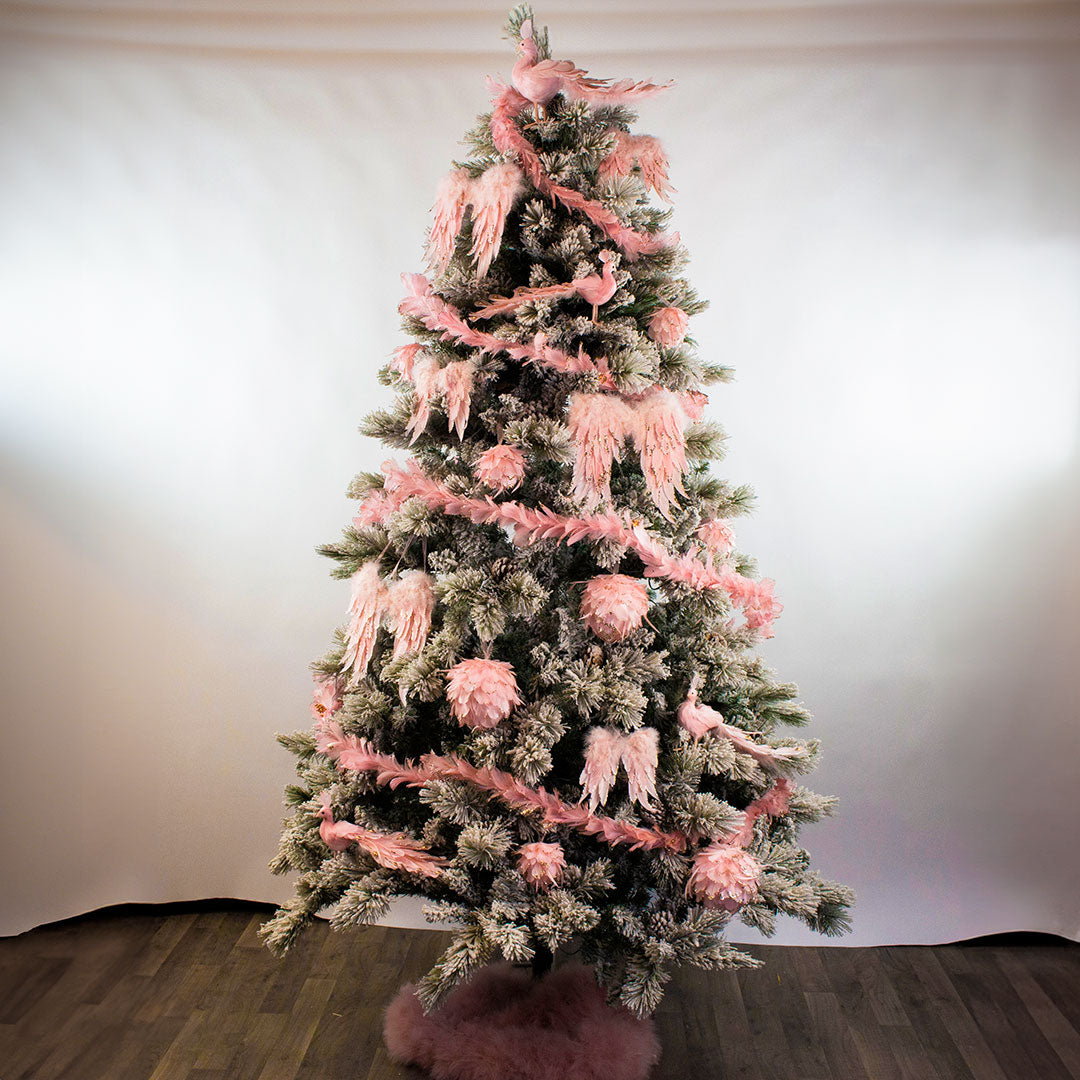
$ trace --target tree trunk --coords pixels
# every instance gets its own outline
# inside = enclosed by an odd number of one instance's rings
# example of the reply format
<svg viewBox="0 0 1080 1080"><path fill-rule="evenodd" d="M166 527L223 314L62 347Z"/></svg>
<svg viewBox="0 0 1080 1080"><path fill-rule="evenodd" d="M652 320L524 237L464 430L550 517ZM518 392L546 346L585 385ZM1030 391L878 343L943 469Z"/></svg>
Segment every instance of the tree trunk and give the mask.
<svg viewBox="0 0 1080 1080"><path fill-rule="evenodd" d="M552 968L554 959L552 951L543 946L537 946L532 962L532 974L535 979L539 979Z"/></svg>

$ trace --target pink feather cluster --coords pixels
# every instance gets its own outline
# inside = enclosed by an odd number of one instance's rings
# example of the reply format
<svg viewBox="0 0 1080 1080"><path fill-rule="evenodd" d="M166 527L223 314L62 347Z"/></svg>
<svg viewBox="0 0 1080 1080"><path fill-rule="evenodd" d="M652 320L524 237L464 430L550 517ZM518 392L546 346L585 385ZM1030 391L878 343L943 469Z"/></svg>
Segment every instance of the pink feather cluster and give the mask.
<svg viewBox="0 0 1080 1080"><path fill-rule="evenodd" d="M586 742L585 764L579 780L583 788L582 802L588 797L590 813L595 813L598 807L604 804L617 777L620 764L626 769L629 797L647 810L655 809L650 800L657 797L655 780L658 758L658 732L649 726L625 735L608 728L594 727L589 731Z"/></svg>
<svg viewBox="0 0 1080 1080"><path fill-rule="evenodd" d="M525 458L519 449L508 445L498 444L483 452L478 458L474 470L474 474L478 480L496 492L501 492L514 489L520 485L525 475Z"/></svg>
<svg viewBox="0 0 1080 1080"><path fill-rule="evenodd" d="M650 318L647 330L648 335L656 344L666 348L674 348L682 343L687 331L689 319L688 314L679 307L669 306L658 309Z"/></svg>
<svg viewBox="0 0 1080 1080"><path fill-rule="evenodd" d="M475 263L477 280L484 277L501 245L507 215L524 191L523 174L515 164L507 162L491 166L478 178L472 179L465 170L453 170L440 183L433 208L434 217L427 248L428 264L435 273L442 274L452 258L456 240L462 226L465 210L471 205L473 216L471 257Z"/></svg>
<svg viewBox="0 0 1080 1080"><path fill-rule="evenodd" d="M640 167L644 184L669 204L675 190L669 183L668 173L669 165L668 159L658 139L649 135L632 135L621 130L616 130L614 147L601 162L598 171L599 179L606 180L629 175L636 164Z"/></svg>
<svg viewBox="0 0 1080 1080"><path fill-rule="evenodd" d="M649 607L647 589L642 581L622 574L603 574L590 579L585 586L580 606L581 617L588 628L605 642L619 642L640 627Z"/></svg>
<svg viewBox="0 0 1080 1080"><path fill-rule="evenodd" d="M447 678L447 697L451 704L451 712L461 725L477 729L492 728L511 714L514 708L522 703L512 665L508 662L481 658L463 660L450 669Z"/></svg>
<svg viewBox="0 0 1080 1080"><path fill-rule="evenodd" d="M762 867L756 858L738 845L721 841L702 849L695 855L686 888L687 894L696 896L708 907L732 911L756 898Z"/></svg>
<svg viewBox="0 0 1080 1080"><path fill-rule="evenodd" d="M311 711L316 721L326 719L333 715L342 705L341 688L340 680L335 677L318 676L315 681Z"/></svg>
<svg viewBox="0 0 1080 1080"><path fill-rule="evenodd" d="M444 400L449 426L462 440L469 418L472 392L475 378L475 365L469 360L454 361L441 368L437 359L427 352L414 356L409 365L415 393L414 411L406 430L411 433L410 444L415 442L426 428L434 401L440 397Z"/></svg>
<svg viewBox="0 0 1080 1080"><path fill-rule="evenodd" d="M380 627L388 616L395 637L394 658L422 648L430 629L434 603L433 580L421 570L407 571L388 588L381 577L378 560L371 560L353 574L343 670L350 673L348 688L355 687L367 671Z"/></svg>
<svg viewBox="0 0 1080 1080"><path fill-rule="evenodd" d="M544 891L559 882L562 878L566 863L563 847L558 842L534 842L525 844L519 848L517 866L525 880L536 889Z"/></svg>

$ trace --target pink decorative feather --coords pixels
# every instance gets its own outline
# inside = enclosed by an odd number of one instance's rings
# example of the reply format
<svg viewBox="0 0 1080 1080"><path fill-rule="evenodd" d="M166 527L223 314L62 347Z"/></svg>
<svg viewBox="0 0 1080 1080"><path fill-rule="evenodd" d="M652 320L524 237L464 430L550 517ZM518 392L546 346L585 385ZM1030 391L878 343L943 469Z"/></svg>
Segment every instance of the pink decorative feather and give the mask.
<svg viewBox="0 0 1080 1080"><path fill-rule="evenodd" d="M636 730L622 739L622 763L626 771L630 799L639 803L644 809L652 811L655 807L650 800L657 797L655 781L658 758L658 731L650 726Z"/></svg>
<svg viewBox="0 0 1080 1080"><path fill-rule="evenodd" d="M696 531L697 536L710 554L726 554L732 551L735 545L735 537L734 530L728 522L720 519L709 519L701 524Z"/></svg>
<svg viewBox="0 0 1080 1080"><path fill-rule="evenodd" d="M453 170L441 180L437 190L435 203L433 207L434 217L428 240L427 253L428 266L438 275L444 272L453 255L456 239L460 232L465 210L471 200L473 183L466 170Z"/></svg>
<svg viewBox="0 0 1080 1080"><path fill-rule="evenodd" d="M328 719L340 708L342 704L340 679L332 676L316 677L311 708L313 717L317 720Z"/></svg>
<svg viewBox="0 0 1080 1080"><path fill-rule="evenodd" d="M657 388L650 392L633 408L633 430L635 445L640 453L641 466L649 494L664 517L670 520L670 508L676 492L686 493L681 480L686 467L684 428L688 422L678 395L669 390Z"/></svg>
<svg viewBox="0 0 1080 1080"><path fill-rule="evenodd" d="M469 419L471 399L475 375L475 367L471 360L449 362L442 370L439 382L439 387L444 395L450 428L456 431L458 438L462 440Z"/></svg>
<svg viewBox="0 0 1080 1080"><path fill-rule="evenodd" d="M352 586L348 625L346 631L346 645L343 660L343 672L349 672L348 688L354 687L365 674L374 649L377 634L388 605L388 592L380 577L378 560L374 560L366 563L352 575L351 582Z"/></svg>
<svg viewBox="0 0 1080 1080"><path fill-rule="evenodd" d="M587 509L611 501L610 479L613 460L621 460L623 444L633 428L632 415L625 401L616 395L575 393L570 399L568 415L568 426L576 446L572 493Z"/></svg>
<svg viewBox="0 0 1080 1080"><path fill-rule="evenodd" d="M433 401L442 388L442 370L437 360L429 354L424 353L414 360L413 367L413 380L415 395L414 411L405 431L411 433L410 444L414 443L425 429L429 420Z"/></svg>
<svg viewBox="0 0 1080 1080"><path fill-rule="evenodd" d="M434 606L433 578L420 569L405 571L389 590L389 620L395 636L395 642L392 657L396 659L409 653L419 652L426 642L431 625Z"/></svg>
<svg viewBox="0 0 1080 1080"><path fill-rule="evenodd" d="M661 145L655 137L647 135L632 135L618 129L615 133L615 145L599 166L598 173L600 180L627 176L633 169L635 162L640 166L644 183L666 202L671 203L670 195L676 191L669 183L668 174L669 162Z"/></svg>
<svg viewBox="0 0 1080 1080"><path fill-rule="evenodd" d="M622 755L622 739L619 733L609 728L593 727L587 735L584 767L578 781L584 790L580 801L589 800L589 813L595 813L599 806L604 804L616 779Z"/></svg>
<svg viewBox="0 0 1080 1080"><path fill-rule="evenodd" d="M747 625L759 631L762 638L770 638L774 636L772 625L774 620L783 611L783 606L774 595L775 582L770 578L754 580L743 605Z"/></svg>
<svg viewBox="0 0 1080 1080"><path fill-rule="evenodd" d="M320 808L318 812L318 816L321 822L319 829L320 838L332 851L339 852L346 850L352 842L357 826L347 822L339 822L334 820L329 791L323 791L320 796Z"/></svg>
<svg viewBox="0 0 1080 1080"><path fill-rule="evenodd" d="M414 367L417 356L424 353L424 346L415 342L395 348L391 362L390 367L401 375L405 380L414 381Z"/></svg>
<svg viewBox="0 0 1080 1080"><path fill-rule="evenodd" d="M516 447L503 444L498 444L479 454L474 471L476 478L494 491L500 492L513 489L520 485L525 475L525 457Z"/></svg>
<svg viewBox="0 0 1080 1080"><path fill-rule="evenodd" d="M471 197L473 209L472 246L470 254L476 263L478 280L486 275L494 257L500 248L507 215L524 190L524 179L520 169L512 163L501 163L489 167L474 185Z"/></svg>

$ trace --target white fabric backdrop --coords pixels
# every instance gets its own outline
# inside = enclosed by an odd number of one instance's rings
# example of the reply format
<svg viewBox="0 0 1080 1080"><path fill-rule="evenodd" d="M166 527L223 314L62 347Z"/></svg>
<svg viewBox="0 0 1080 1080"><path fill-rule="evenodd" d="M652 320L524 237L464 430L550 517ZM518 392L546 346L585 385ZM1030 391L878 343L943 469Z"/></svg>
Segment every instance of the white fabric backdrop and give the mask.
<svg viewBox="0 0 1080 1080"><path fill-rule="evenodd" d="M346 482L383 457L355 424L383 395L373 376L400 336L398 272L418 269L431 195L472 118L487 106L481 76L510 69L501 4L280 3L24 4L0 8L0 340L6 368L0 415L4 554L1 934L112 903L231 896L280 901L291 886L268 875L291 761L272 734L308 724L308 660L322 652L347 598L312 550L350 519ZM714 392L710 411L732 434L724 474L756 486L760 509L738 532L787 605L766 657L801 687L827 751L813 786L842 796L841 815L806 833L818 867L859 890L852 944L938 941L1019 928L1080 936L1076 663L1080 653L1080 138L1080 11L1074 3L678 5L562 1L540 7L556 50L603 76L675 77L677 90L643 107L640 129L660 134L672 158L678 227L692 252L691 279L714 304L694 330L707 354L737 367L738 382ZM776 941L818 940L789 923ZM416 905L396 909L393 921L416 920Z"/></svg>

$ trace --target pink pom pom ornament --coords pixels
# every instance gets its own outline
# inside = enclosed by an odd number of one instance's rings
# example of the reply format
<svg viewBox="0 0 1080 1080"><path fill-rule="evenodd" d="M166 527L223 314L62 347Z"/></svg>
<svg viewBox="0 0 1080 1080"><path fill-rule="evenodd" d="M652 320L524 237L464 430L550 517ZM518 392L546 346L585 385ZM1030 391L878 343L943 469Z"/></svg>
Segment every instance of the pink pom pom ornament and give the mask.
<svg viewBox="0 0 1080 1080"><path fill-rule="evenodd" d="M661 347L672 348L679 346L684 340L688 326L689 318L685 311L677 307L668 306L660 309L653 314L649 321L647 332L649 337Z"/></svg>
<svg viewBox="0 0 1080 1080"><path fill-rule="evenodd" d="M545 891L561 881L566 863L563 849L558 842L536 842L521 845L518 855L518 869L529 884L540 891Z"/></svg>
<svg viewBox="0 0 1080 1080"><path fill-rule="evenodd" d="M519 486L525 475L525 459L521 451L511 446L499 444L482 453L477 460L474 473L477 479L496 492L501 492L511 490Z"/></svg>
<svg viewBox="0 0 1080 1080"><path fill-rule="evenodd" d="M732 911L756 898L758 891L758 883L762 870L761 863L740 846L727 842L716 842L699 851L694 859L686 890L688 895L694 895L710 908L722 908Z"/></svg>
<svg viewBox="0 0 1080 1080"><path fill-rule="evenodd" d="M581 616L586 626L605 642L617 642L623 640L640 627L649 607L648 593L643 582L623 574L605 574L593 578L586 584L580 607Z"/></svg>
<svg viewBox="0 0 1080 1080"><path fill-rule="evenodd" d="M451 704L451 712L461 725L477 729L493 728L522 703L512 666L507 662L481 658L462 660L449 671L447 681L447 697Z"/></svg>

